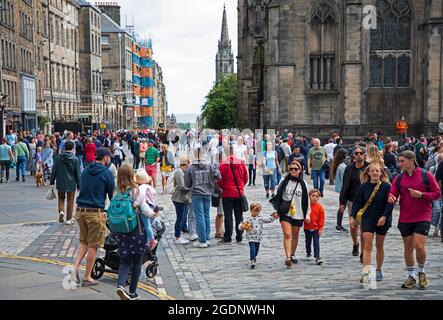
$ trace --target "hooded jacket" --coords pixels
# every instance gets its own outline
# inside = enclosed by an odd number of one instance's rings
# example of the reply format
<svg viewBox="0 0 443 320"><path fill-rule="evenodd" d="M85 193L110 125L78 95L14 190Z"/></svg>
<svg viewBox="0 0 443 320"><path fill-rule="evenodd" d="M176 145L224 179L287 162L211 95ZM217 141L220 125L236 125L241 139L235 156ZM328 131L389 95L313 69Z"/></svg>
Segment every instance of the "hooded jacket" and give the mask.
<svg viewBox="0 0 443 320"><path fill-rule="evenodd" d="M186 170L184 178L185 186L190 189L191 195L198 195L211 196L214 191L216 182L220 177L220 173L214 166L203 160L194 160L191 166Z"/></svg>
<svg viewBox="0 0 443 320"><path fill-rule="evenodd" d="M105 207L106 194L111 200L115 187L115 181L111 171L104 165L96 162L89 165L84 170L81 176L81 183L80 193L77 199L77 206L80 208L99 208L104 209Z"/></svg>
<svg viewBox="0 0 443 320"><path fill-rule="evenodd" d="M65 152L60 154L56 157L52 172L51 174L50 183L52 186L56 181L56 187L58 191L63 192L72 192L77 190L75 189L80 189L80 166L79 161L73 153L69 152Z"/></svg>

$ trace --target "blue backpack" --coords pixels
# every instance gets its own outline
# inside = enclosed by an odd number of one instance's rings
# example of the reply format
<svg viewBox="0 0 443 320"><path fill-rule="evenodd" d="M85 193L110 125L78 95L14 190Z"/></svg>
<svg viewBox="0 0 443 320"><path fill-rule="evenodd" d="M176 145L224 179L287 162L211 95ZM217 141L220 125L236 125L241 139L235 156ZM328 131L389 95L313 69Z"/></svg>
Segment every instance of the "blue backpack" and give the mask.
<svg viewBox="0 0 443 320"><path fill-rule="evenodd" d="M109 228L112 232L121 233L129 233L133 231L138 225L136 212L133 207L133 202L131 193L128 191L124 193L117 193L112 199L107 212L108 220L107 220Z"/></svg>

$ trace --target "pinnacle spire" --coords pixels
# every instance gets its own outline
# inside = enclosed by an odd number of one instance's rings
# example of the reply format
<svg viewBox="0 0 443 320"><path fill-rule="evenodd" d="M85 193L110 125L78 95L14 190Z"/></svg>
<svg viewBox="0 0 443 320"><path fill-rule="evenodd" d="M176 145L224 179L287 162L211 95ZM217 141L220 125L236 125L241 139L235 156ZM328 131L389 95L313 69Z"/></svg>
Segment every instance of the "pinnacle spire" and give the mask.
<svg viewBox="0 0 443 320"><path fill-rule="evenodd" d="M223 16L222 25L222 29L220 42L223 43L228 43L229 41L229 35L228 30L227 19L226 8L224 4Z"/></svg>

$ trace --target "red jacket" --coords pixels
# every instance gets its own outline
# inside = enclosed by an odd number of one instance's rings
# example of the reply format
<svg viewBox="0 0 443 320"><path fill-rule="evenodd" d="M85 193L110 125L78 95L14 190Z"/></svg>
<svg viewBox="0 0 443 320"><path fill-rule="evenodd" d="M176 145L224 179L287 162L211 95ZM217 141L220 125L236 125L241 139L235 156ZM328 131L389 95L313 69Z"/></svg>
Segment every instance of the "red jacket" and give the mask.
<svg viewBox="0 0 443 320"><path fill-rule="evenodd" d="M238 191L236 185L231 167L232 166L237 180L241 195L244 195L244 187L248 181L248 174L247 169L245 165L241 160L235 159L232 155L230 158L230 163L224 162L220 164L219 168L221 179L217 183L222 191L222 198L239 198L240 196Z"/></svg>
<svg viewBox="0 0 443 320"><path fill-rule="evenodd" d="M314 230L321 230L324 228L325 216L324 209L322 205L318 203L315 204L311 204L310 224L305 223L304 225L304 229L313 231Z"/></svg>
<svg viewBox="0 0 443 320"><path fill-rule="evenodd" d="M95 153L97 148L96 147L94 143L87 143L85 147L85 161L89 163L90 162L94 162L95 160Z"/></svg>

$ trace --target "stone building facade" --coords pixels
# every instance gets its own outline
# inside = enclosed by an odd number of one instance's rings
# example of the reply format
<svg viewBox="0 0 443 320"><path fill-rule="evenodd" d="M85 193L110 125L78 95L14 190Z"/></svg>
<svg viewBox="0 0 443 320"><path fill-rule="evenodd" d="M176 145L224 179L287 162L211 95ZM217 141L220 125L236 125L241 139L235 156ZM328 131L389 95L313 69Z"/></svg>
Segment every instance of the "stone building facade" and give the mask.
<svg viewBox="0 0 443 320"><path fill-rule="evenodd" d="M218 82L223 76L235 73L234 72L234 58L231 41L230 42L228 29L227 20L226 8L224 8L222 22L221 37L218 44L218 51L216 55L216 82Z"/></svg>
<svg viewBox="0 0 443 320"><path fill-rule="evenodd" d="M385 135L395 135L395 122L403 115L409 123L411 133L436 133L438 123L443 114L443 0L278 0L238 0L239 45L238 60L239 128L295 129L303 134L326 137L335 130L348 137L361 136L369 132L381 131ZM368 21L371 13L376 13L377 27L373 23L368 27L362 23ZM375 6L377 13L368 6Z"/></svg>
<svg viewBox="0 0 443 320"><path fill-rule="evenodd" d="M40 55L42 49L41 36L41 25L40 21L42 10L40 0L0 0L0 93L8 97L3 101L4 107L3 118L0 122L0 136L11 130L32 130L38 128L38 116L43 106L41 86L42 77L40 73L42 66Z"/></svg>
<svg viewBox="0 0 443 320"><path fill-rule="evenodd" d="M163 74L162 69L158 63L154 60L154 69L153 73L154 77L154 89L153 87L154 95L154 103L153 124L153 128L158 128L161 126L166 127L166 117L168 109L167 101L166 96L166 88L163 79Z"/></svg>
<svg viewBox="0 0 443 320"><path fill-rule="evenodd" d="M132 35L119 26L120 14L116 15L114 11L121 8L114 4L102 4L98 6L102 13L101 42L102 49L103 89L105 95L109 97L110 101L115 101L117 107L115 111L109 110L111 117L115 118L118 127L123 128L132 129L133 125L132 79ZM104 12L113 12L114 19L118 16L118 20L116 22Z"/></svg>
<svg viewBox="0 0 443 320"><path fill-rule="evenodd" d="M101 23L102 16L101 12L98 8L83 0L77 0L80 6L79 25L79 45L80 75L79 82L81 103L77 115L78 119L83 123L86 130L89 129L97 128L104 118L102 84L101 27Z"/></svg>
<svg viewBox="0 0 443 320"><path fill-rule="evenodd" d="M77 121L79 114L81 102L80 95L79 70L79 21L80 7L77 1L73 0L42 0L43 12L42 19L43 27L43 41L44 45L43 52L45 67L44 85L45 107L46 114L55 122L72 122Z"/></svg>

